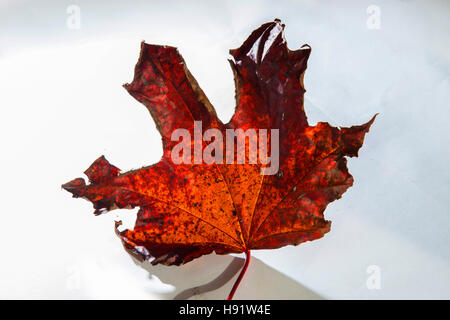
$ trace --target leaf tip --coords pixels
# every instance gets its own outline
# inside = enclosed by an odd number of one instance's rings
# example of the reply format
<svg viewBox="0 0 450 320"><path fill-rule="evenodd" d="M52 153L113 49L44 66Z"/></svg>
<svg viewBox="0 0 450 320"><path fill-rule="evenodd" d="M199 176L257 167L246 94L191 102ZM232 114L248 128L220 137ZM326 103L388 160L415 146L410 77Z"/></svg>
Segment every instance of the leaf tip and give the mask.
<svg viewBox="0 0 450 320"><path fill-rule="evenodd" d="M104 183L109 181L116 177L120 171L120 169L110 164L103 154L98 159L94 161L88 169L84 172L89 179L90 183Z"/></svg>
<svg viewBox="0 0 450 320"><path fill-rule="evenodd" d="M341 128L343 143L344 141L344 154L351 157L358 157L358 150L362 147L366 133L370 131L371 126L374 122L379 113L376 113L368 122L362 125L354 126L347 128Z"/></svg>
<svg viewBox="0 0 450 320"><path fill-rule="evenodd" d="M75 179L70 181L66 183L61 185L61 188L71 193L72 193L72 197L77 198L83 196L84 190L86 186L85 180L82 178L77 178Z"/></svg>

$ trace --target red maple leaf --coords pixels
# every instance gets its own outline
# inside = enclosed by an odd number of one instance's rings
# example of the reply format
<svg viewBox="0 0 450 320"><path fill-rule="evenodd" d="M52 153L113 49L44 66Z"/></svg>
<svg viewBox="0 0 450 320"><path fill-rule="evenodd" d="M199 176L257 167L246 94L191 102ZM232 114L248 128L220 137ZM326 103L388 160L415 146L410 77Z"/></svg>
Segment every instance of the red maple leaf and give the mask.
<svg viewBox="0 0 450 320"><path fill-rule="evenodd" d="M231 120L225 125L219 120L213 107L187 68L176 48L143 43L132 83L123 85L129 93L148 108L162 137L164 152L162 159L154 165L123 173L101 156L85 172L90 182L87 186L83 178L77 178L62 186L76 197L82 197L92 202L97 215L116 208L140 208L134 229L117 232L128 252L140 259L150 260L152 264L179 265L214 251L219 254L246 253L248 258L251 249L274 249L320 238L329 231L331 222L324 219L323 212L329 203L339 198L354 182L347 169L345 156L356 156L375 117L365 124L340 129L321 122L309 127L303 105L303 77L311 50L307 44L295 52L288 49L283 36L284 25L277 20L258 27L240 47L230 51L233 58L230 62L235 77L236 93L236 110ZM273 154L277 146L279 156L276 174L262 174L261 168L267 167L259 157L257 163L250 163L250 150L239 148L227 149L223 143L222 156L212 153L225 161L207 164L200 157L208 144L201 135L212 128L226 136L227 130L278 129L278 145L271 144L275 137L271 130L266 142L258 135L258 146L264 144ZM181 128L194 137L192 154L184 154L191 163L175 164L172 157L179 140L173 141L172 133ZM236 158L245 153L244 163L226 163L225 158L231 155ZM200 136L195 137L195 130L201 122ZM250 137L245 140L244 148L250 148ZM248 264L249 259L234 288L231 297Z"/></svg>

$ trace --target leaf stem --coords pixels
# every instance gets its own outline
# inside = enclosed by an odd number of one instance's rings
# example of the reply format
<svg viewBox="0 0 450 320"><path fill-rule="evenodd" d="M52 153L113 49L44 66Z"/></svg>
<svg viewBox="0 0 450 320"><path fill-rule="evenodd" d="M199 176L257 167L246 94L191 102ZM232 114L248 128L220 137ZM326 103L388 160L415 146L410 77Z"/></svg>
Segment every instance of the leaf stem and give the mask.
<svg viewBox="0 0 450 320"><path fill-rule="evenodd" d="M245 253L246 256L245 263L240 273L231 290L227 299L228 300L232 300L233 297L242 279L245 274L249 264L251 255L250 250L245 251Z"/></svg>

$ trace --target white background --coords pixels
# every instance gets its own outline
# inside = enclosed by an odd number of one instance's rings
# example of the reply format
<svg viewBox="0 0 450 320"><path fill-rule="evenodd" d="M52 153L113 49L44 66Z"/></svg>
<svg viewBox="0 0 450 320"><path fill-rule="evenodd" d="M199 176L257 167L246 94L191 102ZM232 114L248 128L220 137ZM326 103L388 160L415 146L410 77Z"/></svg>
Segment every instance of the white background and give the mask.
<svg viewBox="0 0 450 320"><path fill-rule="evenodd" d="M365 123L375 112L380 114L367 137L359 158L349 159L349 168L356 182L341 199L328 206L325 217L333 221L332 230L324 238L298 246L257 252L236 298L268 298L385 299L450 298L450 200L449 139L450 2L417 0L294 1L0 1L0 101L1 167L0 298L131 298L146 299L171 298L182 290L209 282L219 275L234 258L227 256L207 256L180 267L138 265L127 255L113 231L113 220L119 217L132 224L135 210L94 217L89 202L72 199L59 185L77 177L99 156L104 154L111 163L125 170L155 163L162 153L159 135L147 110L130 96L120 85L131 81L141 41L178 46L191 71L225 122L231 117L234 107L233 77L227 61L228 49L238 47L254 29L263 23L279 18L286 24L285 35L290 48L295 49L307 42L313 49L304 81L307 89L305 108L311 124L321 121L344 126ZM67 6L77 4L81 11L81 29L69 29ZM381 289L369 289L367 267L379 266ZM232 285L232 280L223 287L193 298L224 298ZM380 8L380 29L373 28L371 4Z"/></svg>

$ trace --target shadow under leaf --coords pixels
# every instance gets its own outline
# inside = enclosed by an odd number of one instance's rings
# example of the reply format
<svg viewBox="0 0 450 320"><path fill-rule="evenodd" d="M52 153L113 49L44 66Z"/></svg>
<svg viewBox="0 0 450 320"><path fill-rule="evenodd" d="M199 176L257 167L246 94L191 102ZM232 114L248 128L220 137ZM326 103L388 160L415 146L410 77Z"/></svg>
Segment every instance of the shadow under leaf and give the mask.
<svg viewBox="0 0 450 320"><path fill-rule="evenodd" d="M133 258L134 262L148 272L150 277L155 276L163 282L175 286L175 291L168 293L159 293L160 299L174 299L178 300L197 299L210 299L225 300L244 263L244 259L227 255L210 254L181 266L154 266L147 262L139 262ZM310 300L325 299L315 292L269 266L253 256L248 269L233 299L289 299Z"/></svg>

